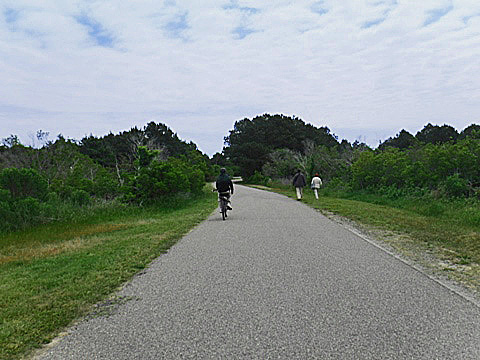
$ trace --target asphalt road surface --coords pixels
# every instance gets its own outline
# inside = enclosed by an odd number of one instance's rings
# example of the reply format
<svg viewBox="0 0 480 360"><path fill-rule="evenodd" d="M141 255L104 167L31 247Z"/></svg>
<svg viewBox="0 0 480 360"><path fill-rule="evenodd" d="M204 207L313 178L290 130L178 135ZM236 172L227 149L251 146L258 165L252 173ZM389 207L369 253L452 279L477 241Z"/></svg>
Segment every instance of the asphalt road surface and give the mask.
<svg viewBox="0 0 480 360"><path fill-rule="evenodd" d="M232 200L234 209L225 222L217 211L180 241L166 254L161 256L145 271L136 277L119 292L119 303L107 309L109 314L88 317L72 328L38 359L324 359L480 359L480 308L430 278L299 202L273 193L237 186Z"/></svg>

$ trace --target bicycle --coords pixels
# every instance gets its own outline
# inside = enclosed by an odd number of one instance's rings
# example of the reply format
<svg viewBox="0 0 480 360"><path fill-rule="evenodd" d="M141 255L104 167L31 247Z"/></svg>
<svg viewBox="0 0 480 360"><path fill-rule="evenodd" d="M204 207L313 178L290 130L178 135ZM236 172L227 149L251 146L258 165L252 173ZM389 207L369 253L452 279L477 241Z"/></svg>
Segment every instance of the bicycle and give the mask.
<svg viewBox="0 0 480 360"><path fill-rule="evenodd" d="M220 211L222 215L222 219L224 220L228 217L227 212L229 205L230 199L229 201L230 193L229 191L226 192L219 192L218 195L219 195L218 198L219 203ZM214 191L219 191L215 189Z"/></svg>

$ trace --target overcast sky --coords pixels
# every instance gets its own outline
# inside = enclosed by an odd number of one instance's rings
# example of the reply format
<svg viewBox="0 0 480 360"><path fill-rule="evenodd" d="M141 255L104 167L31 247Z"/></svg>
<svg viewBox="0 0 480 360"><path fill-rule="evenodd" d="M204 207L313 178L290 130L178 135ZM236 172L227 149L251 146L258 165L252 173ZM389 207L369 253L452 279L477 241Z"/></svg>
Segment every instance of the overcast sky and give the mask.
<svg viewBox="0 0 480 360"><path fill-rule="evenodd" d="M137 0L133 1L85 0L0 0L0 139L16 133L24 144L31 145L31 136L39 129L50 132L51 140L59 134L78 140L91 133L99 136L143 126L150 121L165 123L183 139L195 142L202 151L210 155L222 150L223 140L236 121L265 113L295 115L316 126L326 126L341 139L365 141L372 146L404 129L414 134L429 122L440 125L450 124L460 131L471 123L480 123L480 0L323 0L278 0L260 1L238 0Z"/></svg>

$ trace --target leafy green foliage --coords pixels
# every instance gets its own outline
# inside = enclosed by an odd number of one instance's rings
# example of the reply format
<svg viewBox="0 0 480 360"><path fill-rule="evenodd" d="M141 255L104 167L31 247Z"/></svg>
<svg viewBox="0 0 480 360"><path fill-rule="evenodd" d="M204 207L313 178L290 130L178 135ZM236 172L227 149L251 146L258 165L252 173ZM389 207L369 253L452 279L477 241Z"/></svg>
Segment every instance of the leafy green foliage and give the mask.
<svg viewBox="0 0 480 360"><path fill-rule="evenodd" d="M399 188L412 188L416 187L443 190L447 196L464 196L475 190L480 184L480 140L467 138L456 143L450 142L435 144L428 143L422 147L413 148L403 151L393 148L388 148L384 151L371 151L362 153L352 166L353 184L356 189L378 188L392 186Z"/></svg>
<svg viewBox="0 0 480 360"><path fill-rule="evenodd" d="M439 126L428 124L414 136L404 130L381 144L376 151L366 145L356 142L351 144L344 140L339 144L332 136L333 141L319 140L318 133L310 138L301 132L306 129L300 120L277 116L264 115L251 120L245 119L237 123L226 139L225 158L217 154L214 161L230 160L239 166L242 172L259 183L262 175L284 184L288 184L296 169L301 169L310 179L315 172L319 173L329 191L333 191L335 186L344 189L381 193L388 197L397 198L419 192L433 192L435 196L460 197L474 195L480 197L480 126L472 124L459 134L454 128L448 125ZM275 127L284 121L285 134ZM295 134L295 142L290 141L291 134ZM261 165L262 173L256 173ZM322 135L329 135L328 131Z"/></svg>
<svg viewBox="0 0 480 360"><path fill-rule="evenodd" d="M188 188L188 177L180 171L180 169L176 168L170 163L162 163L155 161L149 166L141 169L139 176L135 180L134 190L135 190L136 199L142 201L153 201L166 195L177 193Z"/></svg>
<svg viewBox="0 0 480 360"><path fill-rule="evenodd" d="M252 176L255 171L261 171L263 166L267 163L271 152L278 149L288 149L298 153L303 153L305 141L309 141L316 145L336 146L338 143L334 135L330 134L330 130L327 127L317 128L313 125L307 124L297 117L290 117L282 115L274 115L264 114L251 120L246 118L235 123L234 128L225 139L225 143L224 154L232 164L237 165L240 169L240 174L245 178Z"/></svg>
<svg viewBox="0 0 480 360"><path fill-rule="evenodd" d="M273 179L283 179L283 182L287 182L293 176L297 169L301 169L306 174L309 179L313 177L315 173L319 173L321 177L325 182L337 177L345 182L351 178L350 165L353 159L361 150L354 150L350 144L346 145L345 143L332 147L328 147L324 145L315 146L313 142L308 141L304 143L305 147L303 153L296 152L289 149L279 149L270 153L268 161L263 167L263 173Z"/></svg>
<svg viewBox="0 0 480 360"><path fill-rule="evenodd" d="M38 149L21 145L17 137L13 135L3 141L4 145L0 147L0 231L13 230L64 218L71 218L69 207L97 207L107 201L122 199L129 203L134 202L143 204L166 201L165 197L174 196L180 193L187 194L197 194L201 192L206 180L215 177L214 169L208 157L200 152L195 144L184 142L165 125L151 122L142 129L133 128L129 131L116 135L112 134L99 138L92 136L86 137L80 142L64 138L60 134L55 142L47 141L48 133L41 131L37 131L37 140L44 145Z"/></svg>
<svg viewBox="0 0 480 360"><path fill-rule="evenodd" d="M187 143L179 139L177 135L169 128L165 124L150 122L142 130L135 127L129 130L116 135L111 133L104 137L98 138L91 135L82 139L79 147L81 152L106 168L116 171L122 175L126 173L130 173L134 171L134 161L140 158L142 149L156 150L155 158L161 160L165 160L169 157L177 157L183 155L189 155L193 152L199 152L196 145L192 143Z"/></svg>
<svg viewBox="0 0 480 360"><path fill-rule="evenodd" d="M452 126L447 125L439 126L428 123L422 130L417 133L415 137L420 141L424 143L439 144L445 143L450 141L454 141L458 138L459 134Z"/></svg>
<svg viewBox="0 0 480 360"><path fill-rule="evenodd" d="M381 150L385 150L389 147L392 147L400 149L407 149L414 146L418 144L419 142L414 136L405 130L401 130L399 134L394 138L391 137L379 145L379 149Z"/></svg>
<svg viewBox="0 0 480 360"><path fill-rule="evenodd" d="M45 198L48 186L47 182L36 170L28 169L7 168L0 171L0 188L9 191L10 195L13 199L20 199L30 197L41 199Z"/></svg>
<svg viewBox="0 0 480 360"><path fill-rule="evenodd" d="M72 202L77 205L81 206L85 206L90 204L91 203L91 199L89 194L84 190L80 189L77 189L72 192L71 197Z"/></svg>
<svg viewBox="0 0 480 360"><path fill-rule="evenodd" d="M139 153L139 159L136 160L137 172L129 177L128 181L123 187L125 201L133 202L137 202L142 204L156 202L163 198L181 193L200 193L205 185L205 176L206 164L197 158L197 164L194 157L190 163L186 157L178 158L170 158L166 161L160 161L155 159L156 151L141 147Z"/></svg>
<svg viewBox="0 0 480 360"><path fill-rule="evenodd" d="M265 175L272 178L277 179L287 178L291 177L300 166L299 161L299 154L289 149L277 149L270 153L267 161L264 165L262 170Z"/></svg>
<svg viewBox="0 0 480 360"><path fill-rule="evenodd" d="M458 173L457 174L451 175L447 177L443 183L444 188L447 195L455 197L461 197L467 195L469 191L468 183L465 179L460 177Z"/></svg>
<svg viewBox="0 0 480 360"><path fill-rule="evenodd" d="M12 209L15 214L16 220L21 222L22 224L26 224L34 222L36 218L40 216L41 212L41 204L39 200L31 197L27 197L16 201L12 203Z"/></svg>
<svg viewBox="0 0 480 360"><path fill-rule="evenodd" d="M255 172L251 177L247 179L247 183L250 184L261 185L266 186L270 183L271 179L268 177L263 175L261 172L255 171Z"/></svg>

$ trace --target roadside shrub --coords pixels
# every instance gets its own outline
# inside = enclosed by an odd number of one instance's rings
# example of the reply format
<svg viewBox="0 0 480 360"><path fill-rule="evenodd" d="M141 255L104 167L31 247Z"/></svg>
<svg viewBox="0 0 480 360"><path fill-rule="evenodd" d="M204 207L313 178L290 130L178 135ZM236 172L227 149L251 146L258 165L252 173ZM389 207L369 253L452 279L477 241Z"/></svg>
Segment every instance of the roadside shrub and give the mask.
<svg viewBox="0 0 480 360"><path fill-rule="evenodd" d="M297 157L299 156L296 152L289 149L278 149L268 154L268 161L263 165L262 172L266 175L272 178L279 179L283 178L287 178L291 176L299 166ZM256 170L251 177L254 177L257 172Z"/></svg>
<svg viewBox="0 0 480 360"><path fill-rule="evenodd" d="M257 171L255 171L253 175L247 179L247 183L252 184L267 186L269 184L270 180L270 178L264 175Z"/></svg>
<svg viewBox="0 0 480 360"><path fill-rule="evenodd" d="M60 199L59 195L55 192L49 192L46 197L46 202L50 204L57 204L60 200Z"/></svg>
<svg viewBox="0 0 480 360"><path fill-rule="evenodd" d="M80 206L85 206L90 204L91 200L90 195L84 190L79 189L73 191L71 197L72 202L77 205Z"/></svg>
<svg viewBox="0 0 480 360"><path fill-rule="evenodd" d="M445 209L446 211L444 204L443 204L438 200L434 201L428 201L418 206L417 211L420 214L426 216L438 217L445 213Z"/></svg>
<svg viewBox="0 0 480 360"><path fill-rule="evenodd" d="M13 211L12 212L11 207L9 203L5 201L0 201L0 230L3 231L7 231L12 229L16 219L15 220L15 215Z"/></svg>
<svg viewBox="0 0 480 360"><path fill-rule="evenodd" d="M104 169L100 169L97 174L96 178L92 185L91 190L94 195L101 198L108 199L113 199L117 195L119 190L118 181L109 172Z"/></svg>
<svg viewBox="0 0 480 360"><path fill-rule="evenodd" d="M194 164L192 163L184 157L180 158L171 158L166 162L174 168L180 171L187 178L188 186L183 186L175 192L181 192L197 194L201 192L205 184L206 174L205 176L206 167L204 162L200 162L199 164Z"/></svg>
<svg viewBox="0 0 480 360"><path fill-rule="evenodd" d="M442 186L447 196L457 197L461 197L467 195L469 191L469 188L466 180L460 177L459 174L453 174L455 175L448 176L444 182L443 182Z"/></svg>
<svg viewBox="0 0 480 360"><path fill-rule="evenodd" d="M347 192L352 191L352 187L350 182L345 181L340 178L334 178L329 181L324 183L323 188L329 191L338 191Z"/></svg>
<svg viewBox="0 0 480 360"><path fill-rule="evenodd" d="M47 193L48 186L47 182L36 170L28 168L19 169L15 168L5 168L0 173L0 188L2 188L9 191L13 199L20 199L30 197L40 199L44 199Z"/></svg>
<svg viewBox="0 0 480 360"><path fill-rule="evenodd" d="M40 202L37 198L28 197L23 199L18 200L13 203L13 211L15 215L16 220L24 224L32 224L36 223L41 213L41 207Z"/></svg>
<svg viewBox="0 0 480 360"><path fill-rule="evenodd" d="M4 189L1 189L0 187L0 202L10 202L12 199L9 191Z"/></svg>
<svg viewBox="0 0 480 360"><path fill-rule="evenodd" d="M187 176L181 172L179 168L174 167L171 163L165 162L152 161L152 163L147 167L141 168L138 176L131 178L131 185L126 187L128 200L133 200L142 203L151 203L156 201L165 196L173 195L181 191L188 192L189 188L190 188Z"/></svg>
<svg viewBox="0 0 480 360"><path fill-rule="evenodd" d="M140 166L136 175L131 174L127 179L126 183L122 188L124 202L136 202L142 204L154 203L167 197L176 195L182 193L200 193L205 185L205 174L199 165L192 164L185 159L175 158L170 158L166 161L153 160L146 166Z"/></svg>
<svg viewBox="0 0 480 360"><path fill-rule="evenodd" d="M197 194L201 193L203 188L205 184L205 174L199 169L194 169L188 173L188 178L190 185L190 192Z"/></svg>
<svg viewBox="0 0 480 360"><path fill-rule="evenodd" d="M288 177L283 177L285 178L275 178L271 180L270 185L270 186L282 188L290 188L292 185L292 178Z"/></svg>
<svg viewBox="0 0 480 360"><path fill-rule="evenodd" d="M74 193L75 188L69 185L66 185L61 181L57 179L53 181L51 185L51 189L56 193L57 193L62 200L66 200L71 199L72 195L73 191Z"/></svg>

